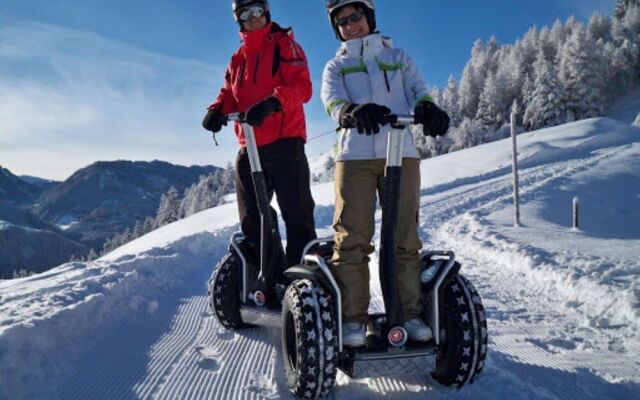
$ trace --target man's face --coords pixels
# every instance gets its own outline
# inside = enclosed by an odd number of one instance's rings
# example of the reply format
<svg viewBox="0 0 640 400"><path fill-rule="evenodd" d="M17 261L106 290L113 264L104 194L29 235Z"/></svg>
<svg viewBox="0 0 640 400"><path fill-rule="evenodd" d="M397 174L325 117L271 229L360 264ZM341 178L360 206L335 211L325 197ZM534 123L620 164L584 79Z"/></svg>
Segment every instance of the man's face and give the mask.
<svg viewBox="0 0 640 400"><path fill-rule="evenodd" d="M267 23L266 11L263 6L259 5L251 5L251 6L243 8L237 11L237 15L241 22L244 30L248 32L252 32L260 29L264 27Z"/></svg>

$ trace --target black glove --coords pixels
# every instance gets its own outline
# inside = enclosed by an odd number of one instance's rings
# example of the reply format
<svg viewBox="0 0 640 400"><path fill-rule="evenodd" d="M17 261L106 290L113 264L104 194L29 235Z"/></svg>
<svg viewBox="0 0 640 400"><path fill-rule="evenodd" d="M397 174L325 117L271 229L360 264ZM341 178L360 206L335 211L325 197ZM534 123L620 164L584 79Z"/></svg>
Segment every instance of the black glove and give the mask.
<svg viewBox="0 0 640 400"><path fill-rule="evenodd" d="M211 108L207 113L203 120L202 124L205 129L211 131L215 133L220 131L223 125L227 125L228 120L226 115L222 114L220 110L216 108Z"/></svg>
<svg viewBox="0 0 640 400"><path fill-rule="evenodd" d="M388 107L372 103L369 103L361 105L351 104L343 107L343 108L339 117L340 126L344 128L351 128L356 127L359 134L367 133L367 135L376 134L380 131L379 126L387 124L388 122L386 117L391 113L390 109Z"/></svg>
<svg viewBox="0 0 640 400"><path fill-rule="evenodd" d="M276 97L270 96L252 106L247 112L246 116L246 120L248 124L255 127L261 125L268 116L274 113L278 112L282 110L282 106L280 102Z"/></svg>
<svg viewBox="0 0 640 400"><path fill-rule="evenodd" d="M426 100L417 103L414 110L414 118L416 123L423 125L423 131L424 135L434 137L442 135L445 135L449 127L450 119L446 112L441 109L432 102Z"/></svg>

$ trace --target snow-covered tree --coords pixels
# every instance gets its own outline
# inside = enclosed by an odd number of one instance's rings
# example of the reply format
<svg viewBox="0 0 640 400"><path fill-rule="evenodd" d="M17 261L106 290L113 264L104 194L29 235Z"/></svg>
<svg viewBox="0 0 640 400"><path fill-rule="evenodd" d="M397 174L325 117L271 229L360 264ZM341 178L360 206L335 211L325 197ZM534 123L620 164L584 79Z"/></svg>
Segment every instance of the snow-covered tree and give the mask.
<svg viewBox="0 0 640 400"><path fill-rule="evenodd" d="M560 77L565 89L565 100L567 108L577 120L601 115L603 107L603 94L605 71L601 69L602 63L598 58L595 44L587 34L583 26L576 24L571 35L563 47L560 65Z"/></svg>
<svg viewBox="0 0 640 400"><path fill-rule="evenodd" d="M474 119L464 118L460 126L449 130L447 137L451 142L451 144L447 151L451 152L474 146L483 143L483 137L485 133L485 129L479 121Z"/></svg>
<svg viewBox="0 0 640 400"><path fill-rule="evenodd" d="M566 39L566 31L564 26L560 20L556 20L553 25L551 29L551 40L554 44L555 48L555 58L557 61L558 54L561 50L564 43Z"/></svg>
<svg viewBox="0 0 640 400"><path fill-rule="evenodd" d="M485 85L480 97L476 119L489 130L496 128L506 121L509 115L505 115L505 111L508 107L505 103L506 99L504 95L506 91L507 87L504 76L494 73L489 75L485 82Z"/></svg>
<svg viewBox="0 0 640 400"><path fill-rule="evenodd" d="M185 195L180 204L179 213L180 219L189 216L201 211L215 206L221 203L224 196L235 190L234 169L230 163L225 170L217 170L209 175L200 177L200 180L185 191Z"/></svg>
<svg viewBox="0 0 640 400"><path fill-rule="evenodd" d="M459 91L460 99L460 107L463 117L474 117L477 112L477 108L482 88L479 84L478 74L473 64L469 61L465 67L461 78Z"/></svg>
<svg viewBox="0 0 640 400"><path fill-rule="evenodd" d="M458 85L456 79L451 75L448 80L447 85L442 94L442 98L440 106L447 112L451 120L451 126L458 126L462 120L462 116L460 106L460 99Z"/></svg>
<svg viewBox="0 0 640 400"><path fill-rule="evenodd" d="M167 192L161 196L160 204L158 208L157 215L155 221L155 226L160 227L178 220L180 204L180 201L178 193L175 187L171 187Z"/></svg>
<svg viewBox="0 0 640 400"><path fill-rule="evenodd" d="M539 46L543 51L547 60L552 61L556 60L558 46L555 41L554 36L551 30L547 27L543 27L540 31L539 36Z"/></svg>
<svg viewBox="0 0 640 400"><path fill-rule="evenodd" d="M640 0L618 0L615 7L614 12L614 18L618 20L622 20L626 16L629 9L633 6L640 6Z"/></svg>
<svg viewBox="0 0 640 400"><path fill-rule="evenodd" d="M593 39L595 41L601 39L605 42L612 41L611 30L611 20L610 18L599 13L594 13L590 19L588 25L587 29L589 34Z"/></svg>
<svg viewBox="0 0 640 400"><path fill-rule="evenodd" d="M477 112L480 96L484 87L486 77L497 70L497 58L496 56L498 48L497 40L493 36L488 43L484 44L481 40L477 40L472 48L471 57L465 68L461 79L459 92L461 100L461 108L463 115L470 118L474 118Z"/></svg>
<svg viewBox="0 0 640 400"><path fill-rule="evenodd" d="M545 127L558 125L564 122L565 118L565 108L562 99L562 88L552 64L546 59L543 48L540 48L534 68L536 75L534 89L529 103L526 109L523 120L524 126L532 130L539 129Z"/></svg>

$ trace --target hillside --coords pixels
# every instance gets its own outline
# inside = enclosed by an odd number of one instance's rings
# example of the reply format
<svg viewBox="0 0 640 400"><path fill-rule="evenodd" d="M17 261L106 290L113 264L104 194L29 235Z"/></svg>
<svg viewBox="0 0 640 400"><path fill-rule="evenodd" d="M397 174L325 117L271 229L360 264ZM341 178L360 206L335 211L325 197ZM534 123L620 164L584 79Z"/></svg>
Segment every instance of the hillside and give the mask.
<svg viewBox="0 0 640 400"><path fill-rule="evenodd" d="M147 162L117 161L113 162L97 162L78 171L62 183L43 193L36 201L33 208L34 214L44 221L61 227L68 236L97 249L101 248L104 241L115 234L124 231L127 227L132 228L135 222L143 220L147 216L155 216L161 195L173 186L181 193L188 187L197 181L201 175L206 175L214 171L216 167L183 167L159 161Z"/></svg>
<svg viewBox="0 0 640 400"><path fill-rule="evenodd" d="M596 118L520 135L522 227L514 229L511 218L510 141L500 141L426 160L421 164L422 180L420 234L426 248L453 249L484 300L489 325L490 347L485 370L476 382L459 391L445 390L419 370L398 378L350 379L340 374L332 399L499 399L635 399L640 389L637 355L640 351L640 279L636 265L640 254L640 207L640 129L606 118ZM208 311L205 284L215 263L225 254L229 235L237 229L236 204L230 203L199 213L148 234L91 263L69 263L34 277L0 282L0 397L18 399L142 398L167 399L183 398L256 399L289 398L281 363L279 332L259 327L236 333L223 329ZM330 235L333 206L332 182L313 186L319 236ZM570 229L571 198L579 195L583 211L580 231ZM372 282L372 308L381 308L379 284Z"/></svg>
<svg viewBox="0 0 640 400"><path fill-rule="evenodd" d="M53 265L58 265L68 261L71 255L79 256L88 253L89 247L64 237L54 231L30 228L0 221L0 269L0 279L12 278L14 271L42 272L48 269Z"/></svg>
<svg viewBox="0 0 640 400"><path fill-rule="evenodd" d="M28 202L32 200L41 192L40 188L36 185L29 183L13 174L8 169L0 167L0 203L3 204L20 205Z"/></svg>

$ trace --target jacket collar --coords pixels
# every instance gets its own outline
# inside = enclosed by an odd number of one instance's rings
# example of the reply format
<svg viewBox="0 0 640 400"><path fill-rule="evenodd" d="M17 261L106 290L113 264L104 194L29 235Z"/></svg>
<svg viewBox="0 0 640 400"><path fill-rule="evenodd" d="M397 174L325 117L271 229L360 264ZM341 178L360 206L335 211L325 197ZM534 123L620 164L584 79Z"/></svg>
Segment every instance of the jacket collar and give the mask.
<svg viewBox="0 0 640 400"><path fill-rule="evenodd" d="M262 28L256 31L251 32L241 31L239 33L243 43L242 46L245 51L254 52L259 51L265 42L270 42L275 39L277 34L281 32L293 36L290 28L286 29L281 28L276 22L270 22Z"/></svg>
<svg viewBox="0 0 640 400"><path fill-rule="evenodd" d="M338 56L349 58L355 58L372 59L380 53L384 47L392 48L392 43L390 38L383 36L379 33L374 33L363 37L350 40L342 43L336 54Z"/></svg>

